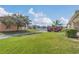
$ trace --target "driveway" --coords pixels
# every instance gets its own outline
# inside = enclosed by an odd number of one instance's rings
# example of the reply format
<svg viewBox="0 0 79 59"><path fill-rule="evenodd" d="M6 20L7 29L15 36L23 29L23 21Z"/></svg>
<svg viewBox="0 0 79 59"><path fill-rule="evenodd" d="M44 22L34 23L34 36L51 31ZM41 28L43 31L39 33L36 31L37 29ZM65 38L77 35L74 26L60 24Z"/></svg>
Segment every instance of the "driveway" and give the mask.
<svg viewBox="0 0 79 59"><path fill-rule="evenodd" d="M0 35L0 39L3 39L11 37L18 35L26 34L24 33L18 33L16 34L4 34Z"/></svg>
<svg viewBox="0 0 79 59"><path fill-rule="evenodd" d="M18 35L28 34L32 34L30 33L18 33L14 34L4 34L0 35L0 39L3 39L11 37Z"/></svg>
<svg viewBox="0 0 79 59"><path fill-rule="evenodd" d="M36 34L41 32L36 32L38 33L22 33L10 34L2 34L0 35L0 39L3 39L15 36L20 35L25 35L23 34L27 35Z"/></svg>

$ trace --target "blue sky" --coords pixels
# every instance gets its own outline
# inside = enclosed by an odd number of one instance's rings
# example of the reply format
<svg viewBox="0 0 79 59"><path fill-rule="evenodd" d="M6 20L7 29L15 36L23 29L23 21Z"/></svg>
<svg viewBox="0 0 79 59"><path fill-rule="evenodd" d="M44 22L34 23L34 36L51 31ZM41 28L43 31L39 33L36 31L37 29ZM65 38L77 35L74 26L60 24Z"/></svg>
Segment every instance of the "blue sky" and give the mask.
<svg viewBox="0 0 79 59"><path fill-rule="evenodd" d="M15 13L18 12L23 13L21 14L32 16L28 14L28 10L31 8L33 8L35 12L42 12L48 16L49 17L53 19L56 19L61 17L68 18L66 19L71 18L69 17L73 15L72 14L76 11L74 10L78 10L79 8L79 6L75 5L76 6L72 5L68 6L70 5L2 5L4 6L0 6L1 7L8 11L9 12Z"/></svg>
<svg viewBox="0 0 79 59"><path fill-rule="evenodd" d="M39 15L39 13L42 13L43 15L47 15L43 18L47 17L45 18L50 18L52 20L56 19L60 19L62 16L65 20L69 19L70 19L70 18L74 13L76 10L79 10L79 6L77 5L4 5L2 6L1 4L0 8L2 8L6 10L8 12L13 13L17 13L18 12L25 15L29 16L31 20L36 19L33 14L29 13L30 9L34 9L30 11L32 12Z"/></svg>

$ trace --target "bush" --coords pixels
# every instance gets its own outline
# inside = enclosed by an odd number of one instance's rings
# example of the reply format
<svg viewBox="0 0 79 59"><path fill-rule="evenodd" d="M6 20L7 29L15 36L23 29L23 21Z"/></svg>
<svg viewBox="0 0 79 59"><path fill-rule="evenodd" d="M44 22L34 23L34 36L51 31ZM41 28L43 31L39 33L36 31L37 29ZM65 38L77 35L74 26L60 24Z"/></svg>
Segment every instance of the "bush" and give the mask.
<svg viewBox="0 0 79 59"><path fill-rule="evenodd" d="M76 35L78 31L74 29L69 29L71 30L67 30L66 33L67 37L72 38L77 38L77 35Z"/></svg>
<svg viewBox="0 0 79 59"><path fill-rule="evenodd" d="M62 30L64 28L61 26L48 26L47 29L48 32L55 31L53 32L58 32Z"/></svg>
<svg viewBox="0 0 79 59"><path fill-rule="evenodd" d="M58 32L62 30L64 28L61 26L54 26L53 29L54 32Z"/></svg>
<svg viewBox="0 0 79 59"><path fill-rule="evenodd" d="M52 27L50 26L48 26L47 29L48 32L51 32L52 31Z"/></svg>

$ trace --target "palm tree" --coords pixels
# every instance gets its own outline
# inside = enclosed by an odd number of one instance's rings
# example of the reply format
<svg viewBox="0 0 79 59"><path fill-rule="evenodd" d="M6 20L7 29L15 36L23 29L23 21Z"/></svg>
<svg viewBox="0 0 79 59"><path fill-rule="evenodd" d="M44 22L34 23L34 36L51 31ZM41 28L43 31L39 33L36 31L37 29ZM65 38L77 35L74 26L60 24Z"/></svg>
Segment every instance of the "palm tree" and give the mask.
<svg viewBox="0 0 79 59"><path fill-rule="evenodd" d="M52 26L62 26L63 24L60 20L56 20L52 22Z"/></svg>

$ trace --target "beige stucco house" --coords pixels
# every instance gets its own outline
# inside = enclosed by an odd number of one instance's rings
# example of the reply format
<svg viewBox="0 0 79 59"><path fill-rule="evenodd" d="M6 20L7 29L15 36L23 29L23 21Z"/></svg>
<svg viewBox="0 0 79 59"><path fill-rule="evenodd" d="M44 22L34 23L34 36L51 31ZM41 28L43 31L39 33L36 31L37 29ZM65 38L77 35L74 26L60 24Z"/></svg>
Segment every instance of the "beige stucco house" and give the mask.
<svg viewBox="0 0 79 59"><path fill-rule="evenodd" d="M67 28L72 29L74 29L79 30L79 10L77 10L71 18L68 24L67 23Z"/></svg>

